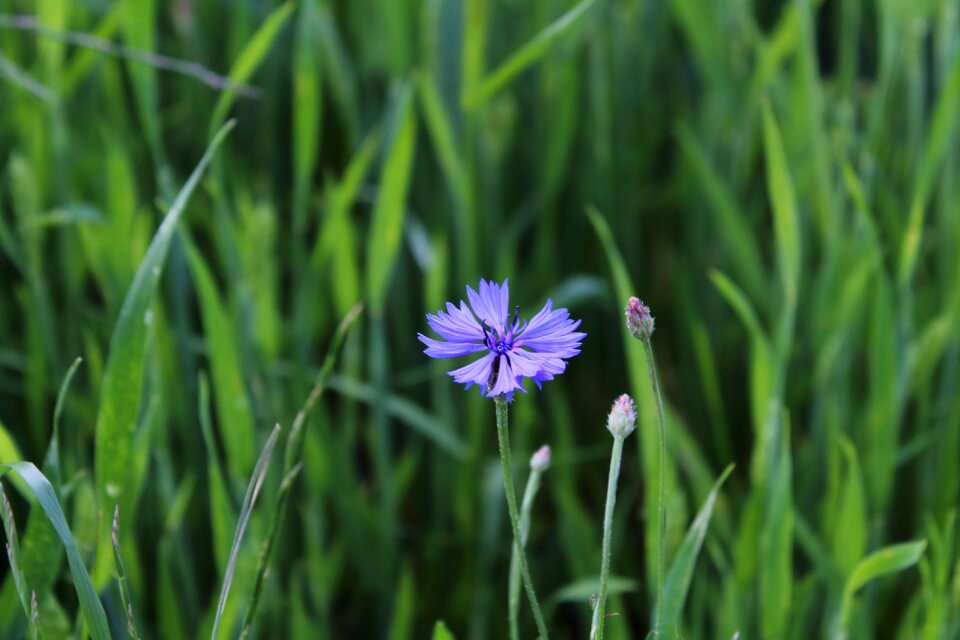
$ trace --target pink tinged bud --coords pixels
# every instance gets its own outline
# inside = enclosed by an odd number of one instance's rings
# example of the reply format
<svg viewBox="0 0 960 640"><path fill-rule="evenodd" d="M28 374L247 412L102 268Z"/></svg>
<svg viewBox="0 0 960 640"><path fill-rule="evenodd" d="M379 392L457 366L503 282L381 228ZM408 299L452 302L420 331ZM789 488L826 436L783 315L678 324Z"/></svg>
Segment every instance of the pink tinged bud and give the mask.
<svg viewBox="0 0 960 640"><path fill-rule="evenodd" d="M628 436L635 430L637 417L635 404L629 395L623 394L614 402L612 408L608 417L607 428L615 438L620 438L624 439Z"/></svg>
<svg viewBox="0 0 960 640"><path fill-rule="evenodd" d="M626 309L626 324L629 331L633 336L643 341L649 340L654 330L655 320L650 311L649 307L636 297L630 297Z"/></svg>
<svg viewBox="0 0 960 640"><path fill-rule="evenodd" d="M532 470L541 473L545 471L549 468L551 460L551 451L549 445L544 445L535 452L530 461L530 466Z"/></svg>

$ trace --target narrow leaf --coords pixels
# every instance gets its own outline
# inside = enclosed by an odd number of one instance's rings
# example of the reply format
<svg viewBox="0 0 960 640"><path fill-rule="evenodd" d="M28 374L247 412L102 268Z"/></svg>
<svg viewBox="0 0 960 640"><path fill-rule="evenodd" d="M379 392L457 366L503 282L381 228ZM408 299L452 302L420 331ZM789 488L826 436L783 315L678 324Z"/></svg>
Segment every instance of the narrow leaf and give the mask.
<svg viewBox="0 0 960 640"><path fill-rule="evenodd" d="M382 172L377 200L373 214L367 252L368 265L367 278L367 293L373 314L378 314L384 305L395 259L401 244L403 224L406 210L406 201L415 150L416 124L411 87L405 86L401 91L396 104L393 136L390 142Z"/></svg>
<svg viewBox="0 0 960 640"><path fill-rule="evenodd" d="M252 474L240 513L220 594L210 640L216 640L227 599L232 583L242 540L255 503L268 470L269 464L281 427L277 424L266 442Z"/></svg>
<svg viewBox="0 0 960 640"><path fill-rule="evenodd" d="M764 102L763 137L766 160L766 179L772 209L780 272L784 293L788 304L795 304L797 293L801 262L800 247L800 233L795 193L779 129L771 108L768 102Z"/></svg>
<svg viewBox="0 0 960 640"><path fill-rule="evenodd" d="M210 131L214 130L225 120L230 109L237 96L236 87L245 84L257 69L269 51L281 29L284 25L295 7L294 2L286 2L273 11L260 27L243 49L234 63L228 77L234 88L221 93L214 109L214 114L211 120Z"/></svg>
<svg viewBox="0 0 960 640"><path fill-rule="evenodd" d="M533 38L523 45L485 79L471 92L463 97L464 109L472 110L486 101L500 90L526 69L543 57L556 42L570 31L580 22L597 0L583 0L537 34Z"/></svg>
<svg viewBox="0 0 960 640"><path fill-rule="evenodd" d="M91 636L94 640L111 640L106 616L66 520L52 485L38 468L30 462L16 462L1 465L0 475L11 470L18 474L27 484L52 525L65 548L75 588L79 597L81 613Z"/></svg>
<svg viewBox="0 0 960 640"><path fill-rule="evenodd" d="M696 561L703 544L719 490L735 467L731 464L724 471L714 485L693 522L665 578L663 598L663 620L654 627L666 630L667 634L679 633L678 625L690 586Z"/></svg>
<svg viewBox="0 0 960 640"><path fill-rule="evenodd" d="M215 152L235 124L231 120L217 133L201 160L177 196L155 235L127 293L111 338L110 352L102 382L100 407L96 425L95 448L95 464L98 489L103 504L124 504L124 488L130 485L128 475L133 462L132 451L144 369L147 333L152 317L151 306L163 268L173 234L188 201ZM104 531L109 535L109 516L104 514Z"/></svg>

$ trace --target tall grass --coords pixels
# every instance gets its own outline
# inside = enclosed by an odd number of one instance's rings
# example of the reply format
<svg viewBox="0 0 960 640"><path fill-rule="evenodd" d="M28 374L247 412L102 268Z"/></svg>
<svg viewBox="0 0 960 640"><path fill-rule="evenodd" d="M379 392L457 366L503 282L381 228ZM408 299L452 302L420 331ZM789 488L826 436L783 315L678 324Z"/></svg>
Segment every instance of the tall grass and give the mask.
<svg viewBox="0 0 960 640"><path fill-rule="evenodd" d="M526 551L552 638L588 637L600 558L609 440L602 423L612 400L626 390L638 401L638 437L626 440L613 531L606 638L642 637L653 627L657 580L657 490L662 470L666 490L665 565L661 635L672 638L960 638L960 394L960 130L960 4L957 0L736 2L621 0L438 0L251 2L10 0L0 16L0 462L8 465L10 564L0 589L0 637L125 634L129 605L141 637L210 637L237 637L257 588L251 636L267 638L506 638L507 588L512 539L504 508L492 403L451 383L419 350L423 316L483 277L509 280L525 310L550 298L583 320L584 348L560 378L514 401L511 412L514 459L524 461L545 441L554 455L532 512ZM302 424L302 466L271 464L233 559L230 553L246 489L274 423L284 444L328 353L338 352L324 395ZM621 309L636 294L657 310L655 345L665 407L667 458L660 469L656 411L641 345L626 334ZM367 310L336 351L335 328L359 301ZM233 582L218 617L218 595L229 565ZM536 632L528 609L521 607L520 637ZM265 574L257 566L266 539L274 540ZM120 505L115 557L111 524ZM229 137L214 135L235 118Z"/></svg>

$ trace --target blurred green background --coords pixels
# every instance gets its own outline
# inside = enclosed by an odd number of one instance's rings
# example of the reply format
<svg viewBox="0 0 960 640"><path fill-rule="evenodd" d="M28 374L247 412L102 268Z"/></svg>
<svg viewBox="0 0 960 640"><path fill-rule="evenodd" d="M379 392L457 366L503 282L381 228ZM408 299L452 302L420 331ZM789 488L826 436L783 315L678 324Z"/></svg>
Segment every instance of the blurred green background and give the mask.
<svg viewBox="0 0 960 640"><path fill-rule="evenodd" d="M252 627L260 638L424 638L442 618L457 639L505 638L510 539L490 401L449 381L450 362L428 361L417 338L425 317L481 278L510 279L512 299L528 317L549 297L583 321L584 346L562 377L516 399L510 412L518 483L535 448L549 442L554 456L534 509L528 554L556 638L586 637L597 576L610 437L603 425L612 400L626 390L640 403L640 429L627 443L615 523L610 638L644 637L654 602L656 426L642 353L622 327L627 295L640 295L658 319L653 341L667 405L667 566L715 481L730 462L737 466L722 488L691 578L672 585L683 614L663 635L673 638L960 638L960 540L955 523L960 487L960 135L960 3L955 0L537 0L234 0L7 0L0 30L0 459L33 461L50 480L116 638L127 624L107 532L117 503L126 584L140 634L153 638L209 637L247 483L274 423L283 430L242 544L218 635L235 638L250 607L259 551L276 517L287 437L342 319L358 301L365 305L305 426L302 470L292 487ZM19 535L20 594L8 569L0 597L0 636L80 637L80 608L61 544L23 482L5 482ZM176 197L219 127L237 118L181 211ZM55 413L67 370L83 358ZM522 635L534 635L525 602Z"/></svg>

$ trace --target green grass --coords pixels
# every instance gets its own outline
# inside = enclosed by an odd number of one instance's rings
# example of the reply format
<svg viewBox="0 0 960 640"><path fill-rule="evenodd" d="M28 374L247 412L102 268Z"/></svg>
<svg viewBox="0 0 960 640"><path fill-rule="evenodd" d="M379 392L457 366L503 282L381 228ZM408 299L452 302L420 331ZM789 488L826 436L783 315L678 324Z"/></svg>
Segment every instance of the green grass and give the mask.
<svg viewBox="0 0 960 640"><path fill-rule="evenodd" d="M483 277L509 281L525 315L549 297L581 319L588 336L564 375L512 403L510 418L516 485L525 485L529 455L546 442L554 453L531 515L526 555L552 638L587 638L598 580L610 437L603 425L612 399L628 390L638 402L638 434L626 442L615 512L606 638L641 638L652 628L656 598L658 419L642 349L622 325L626 297L636 294L652 307L667 430L664 634L672 638L960 638L960 333L960 2L609 0L350 0L231 2L11 0L0 15L0 455L10 510L3 513L10 560L0 586L0 637L125 637L129 616L141 637L238 637L251 605L252 638L506 638L511 537L498 461L493 404L454 385L416 339L425 317ZM527 602L521 601L520 637L536 633ZM359 302L365 310L345 336L337 327ZM301 409L302 443L286 440ZM251 478L261 482L256 501L243 502ZM266 571L259 561L266 540L273 540ZM319 374L324 394L307 403Z"/></svg>

